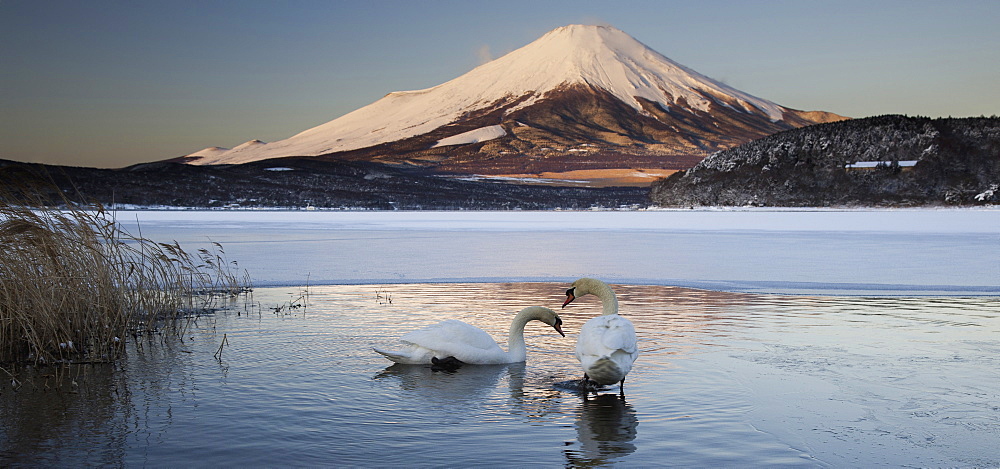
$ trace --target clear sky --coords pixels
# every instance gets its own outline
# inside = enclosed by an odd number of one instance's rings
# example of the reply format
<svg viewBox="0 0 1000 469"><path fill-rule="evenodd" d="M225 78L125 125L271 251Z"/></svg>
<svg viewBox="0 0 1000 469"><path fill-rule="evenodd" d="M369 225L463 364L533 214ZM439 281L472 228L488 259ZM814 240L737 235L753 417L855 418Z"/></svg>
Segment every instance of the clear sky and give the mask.
<svg viewBox="0 0 1000 469"><path fill-rule="evenodd" d="M1000 0L900 1L879 0L585 1L308 1L248 0L216 1L0 0L0 159L83 166L116 167L185 155L209 146L232 147L251 139L280 140L368 104L390 92L427 88L455 78L481 63L532 42L550 29L573 23L613 25L680 64L754 95L796 109L823 110L854 117L896 113L934 117L1000 115Z"/></svg>

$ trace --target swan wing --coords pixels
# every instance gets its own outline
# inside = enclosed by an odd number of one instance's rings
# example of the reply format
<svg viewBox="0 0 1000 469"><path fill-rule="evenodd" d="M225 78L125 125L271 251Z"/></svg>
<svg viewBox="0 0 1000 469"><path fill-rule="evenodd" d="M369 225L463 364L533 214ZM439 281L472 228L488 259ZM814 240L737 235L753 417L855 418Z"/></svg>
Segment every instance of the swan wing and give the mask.
<svg viewBox="0 0 1000 469"><path fill-rule="evenodd" d="M615 351L620 351L631 354L638 351L636 335L634 325L627 319L618 315L602 315L591 319L581 327L577 343L577 352L589 355L605 356Z"/></svg>
<svg viewBox="0 0 1000 469"><path fill-rule="evenodd" d="M400 338L404 343L429 350L433 352L432 356L440 358L452 356L463 362L471 364L482 364L505 363L506 354L489 334L481 329L458 320L447 320L405 334Z"/></svg>
<svg viewBox="0 0 1000 469"><path fill-rule="evenodd" d="M602 336L602 341L605 347L612 350L618 350L630 354L637 354L638 346L634 325L627 319L618 315L611 315L606 324L607 329Z"/></svg>

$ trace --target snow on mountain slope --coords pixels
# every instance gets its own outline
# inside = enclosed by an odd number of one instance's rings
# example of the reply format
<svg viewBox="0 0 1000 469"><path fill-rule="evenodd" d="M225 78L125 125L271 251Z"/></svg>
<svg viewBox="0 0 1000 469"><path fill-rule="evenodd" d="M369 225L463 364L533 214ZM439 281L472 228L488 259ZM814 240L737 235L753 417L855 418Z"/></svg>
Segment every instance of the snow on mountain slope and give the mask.
<svg viewBox="0 0 1000 469"><path fill-rule="evenodd" d="M440 140L432 147L436 147L474 143L495 139L507 135L507 133L501 125L494 125L476 129L449 137Z"/></svg>
<svg viewBox="0 0 1000 469"><path fill-rule="evenodd" d="M425 90L394 92L373 103L334 120L302 132L287 139L265 144L241 145L223 154L203 155L190 161L195 164L232 164L285 156L314 156L369 147L421 135L453 122L474 111L513 104L509 112L532 105L549 92L568 85L582 84L607 91L618 99L644 114L639 98L658 103L668 112L677 105L709 113L712 103L750 114L759 114L773 121L781 121L785 109L777 104L747 94L711 79L681 65L654 51L620 30L604 26L570 25L553 30L532 43L443 84Z"/></svg>
<svg viewBox="0 0 1000 469"><path fill-rule="evenodd" d="M214 158L220 156L225 153L232 149L215 146L212 147L208 147L197 152L187 155L188 158Z"/></svg>

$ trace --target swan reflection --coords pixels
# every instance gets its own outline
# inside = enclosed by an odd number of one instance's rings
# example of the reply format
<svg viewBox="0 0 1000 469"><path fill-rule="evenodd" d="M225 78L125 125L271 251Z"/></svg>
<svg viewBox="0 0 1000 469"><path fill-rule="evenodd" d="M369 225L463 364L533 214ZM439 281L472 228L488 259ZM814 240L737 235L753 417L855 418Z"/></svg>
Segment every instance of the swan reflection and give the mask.
<svg viewBox="0 0 1000 469"><path fill-rule="evenodd" d="M578 409L575 422L579 444L579 448L563 450L569 465L576 467L589 467L606 465L635 451L636 447L633 442L637 435L638 419L635 411L620 394L601 394L594 397L585 398Z"/></svg>
<svg viewBox="0 0 1000 469"><path fill-rule="evenodd" d="M454 370L438 370L429 366L394 364L386 368L375 376L374 379L398 379L401 390L415 392L423 399L446 402L464 401L484 398L494 393L498 385L505 377L509 386L522 386L525 363L514 363L503 365L467 365Z"/></svg>
<svg viewBox="0 0 1000 469"><path fill-rule="evenodd" d="M429 366L395 364L386 368L372 378L376 380L396 380L402 393L400 397L404 399L411 405L426 409L435 409L447 412L457 412L461 409L490 407L499 412L517 415L534 422L548 421L563 415L560 402L562 393L550 385L551 376L527 372L525 362L503 365L467 365L451 371L435 370Z"/></svg>

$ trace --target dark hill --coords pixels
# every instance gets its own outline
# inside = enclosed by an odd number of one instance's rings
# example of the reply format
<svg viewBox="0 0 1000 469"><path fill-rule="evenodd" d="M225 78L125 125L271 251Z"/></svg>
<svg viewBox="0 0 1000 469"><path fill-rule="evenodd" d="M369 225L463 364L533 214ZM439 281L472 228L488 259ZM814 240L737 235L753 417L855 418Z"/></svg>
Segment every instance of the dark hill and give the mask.
<svg viewBox="0 0 1000 469"><path fill-rule="evenodd" d="M199 166L166 162L141 164L121 169L107 169L29 164L0 160L0 184L13 189L35 179L32 187L56 188L74 201L126 204L145 206L212 207L304 207L310 205L320 208L405 209L476 209L485 210L570 208L585 209L594 206L649 205L648 190L641 188L583 188L538 186L459 180L439 177L422 170L374 163L285 158L237 165ZM54 189L47 194L48 203L59 204L62 196Z"/></svg>
<svg viewBox="0 0 1000 469"><path fill-rule="evenodd" d="M990 204L1000 203L1000 117L936 119L889 115L810 126L778 133L709 156L693 168L654 183L651 189L653 203L665 206L719 205L799 206L876 205L900 206ZM875 162L873 168L847 168L848 163Z"/></svg>

